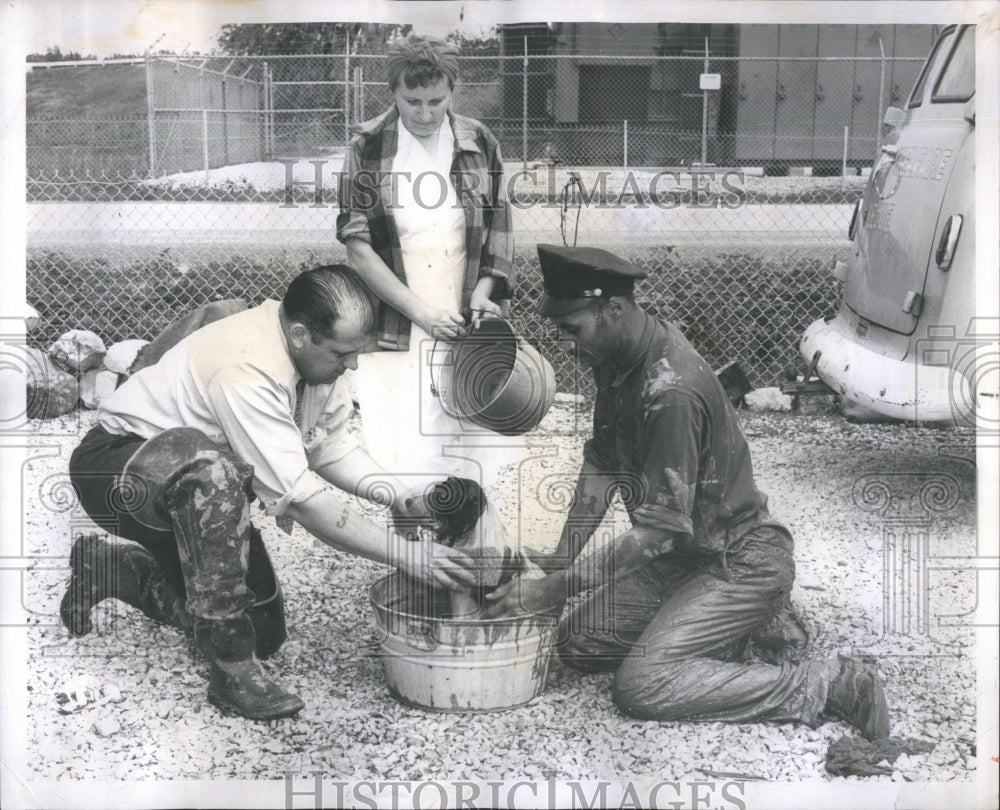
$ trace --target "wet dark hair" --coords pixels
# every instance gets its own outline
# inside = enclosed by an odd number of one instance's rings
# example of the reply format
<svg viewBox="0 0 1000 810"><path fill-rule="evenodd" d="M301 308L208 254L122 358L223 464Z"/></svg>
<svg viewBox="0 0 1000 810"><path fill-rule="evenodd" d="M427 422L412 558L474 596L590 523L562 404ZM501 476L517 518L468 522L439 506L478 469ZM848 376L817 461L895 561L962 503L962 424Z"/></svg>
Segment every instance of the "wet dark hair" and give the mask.
<svg viewBox="0 0 1000 810"><path fill-rule="evenodd" d="M438 534L437 541L446 545L453 546L474 528L485 509L487 504L486 497L478 483L470 479L451 476L446 479L429 486L425 493L425 504L432 516L438 522Z"/></svg>
<svg viewBox="0 0 1000 810"><path fill-rule="evenodd" d="M317 267L300 273L289 285L282 299L282 305L287 319L304 324L314 342L332 337L335 322L348 318L368 331L374 327L374 309L366 287L354 271L343 263Z"/></svg>

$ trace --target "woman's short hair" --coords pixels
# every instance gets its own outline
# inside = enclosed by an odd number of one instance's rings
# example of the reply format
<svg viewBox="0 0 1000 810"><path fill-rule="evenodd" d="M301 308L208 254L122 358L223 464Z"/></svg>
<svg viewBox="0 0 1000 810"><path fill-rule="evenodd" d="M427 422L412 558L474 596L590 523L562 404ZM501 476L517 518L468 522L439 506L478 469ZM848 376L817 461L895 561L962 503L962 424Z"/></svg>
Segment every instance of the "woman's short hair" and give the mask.
<svg viewBox="0 0 1000 810"><path fill-rule="evenodd" d="M374 328L374 310L366 287L354 271L343 263L318 267L303 272L290 283L281 301L287 319L303 323L314 342L333 337L334 324L341 319L348 319L367 330Z"/></svg>
<svg viewBox="0 0 1000 810"><path fill-rule="evenodd" d="M411 34L406 37L399 38L391 45L387 54L387 78L390 89L396 91L401 78L407 88L425 87L436 83L442 79L447 79L450 89L454 89L458 73L458 51L456 47L436 37Z"/></svg>

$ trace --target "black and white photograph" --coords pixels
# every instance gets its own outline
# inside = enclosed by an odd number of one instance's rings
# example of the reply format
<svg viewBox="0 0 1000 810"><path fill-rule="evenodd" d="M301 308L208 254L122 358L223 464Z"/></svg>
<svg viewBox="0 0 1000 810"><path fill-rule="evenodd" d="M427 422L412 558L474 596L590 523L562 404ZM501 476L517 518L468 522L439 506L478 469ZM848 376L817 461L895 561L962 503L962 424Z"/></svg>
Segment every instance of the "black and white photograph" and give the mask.
<svg viewBox="0 0 1000 810"><path fill-rule="evenodd" d="M999 805L1000 363L1000 13L995 2L637 2L153 0L15 0L4 7L0 341L0 804L5 808L619 808L991 810Z"/></svg>

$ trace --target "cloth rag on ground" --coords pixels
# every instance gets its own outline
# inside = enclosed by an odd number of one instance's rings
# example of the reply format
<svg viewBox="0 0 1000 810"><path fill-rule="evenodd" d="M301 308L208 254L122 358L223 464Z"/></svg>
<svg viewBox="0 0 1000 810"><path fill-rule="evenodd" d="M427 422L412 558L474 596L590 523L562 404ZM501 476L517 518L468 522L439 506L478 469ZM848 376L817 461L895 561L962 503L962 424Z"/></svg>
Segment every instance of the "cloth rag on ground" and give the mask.
<svg viewBox="0 0 1000 810"><path fill-rule="evenodd" d="M933 743L898 737L892 737L871 741L858 736L845 735L829 745L825 766L828 772L837 776L866 776L891 774L894 769L892 765L903 752L910 755L930 752L934 747Z"/></svg>

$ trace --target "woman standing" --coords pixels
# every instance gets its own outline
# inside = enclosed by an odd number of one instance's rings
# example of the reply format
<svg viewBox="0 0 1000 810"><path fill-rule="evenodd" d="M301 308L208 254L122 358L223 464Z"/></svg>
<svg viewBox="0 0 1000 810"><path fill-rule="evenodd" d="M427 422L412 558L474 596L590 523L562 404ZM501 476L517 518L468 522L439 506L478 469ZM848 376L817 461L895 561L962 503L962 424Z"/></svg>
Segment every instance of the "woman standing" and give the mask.
<svg viewBox="0 0 1000 810"><path fill-rule="evenodd" d="M337 236L347 246L349 262L379 300L375 351L361 355L357 379L363 430L369 453L388 470L465 475L491 487L502 465L516 461L513 441L446 414L433 390L428 362L435 339L448 340L467 334L465 312L474 330L482 317L501 315L500 302L510 298L514 278L510 211L498 141L480 122L451 113L450 106L458 70L457 49L439 39L412 35L393 44L388 54L388 82L395 103L379 117L358 125L347 156L337 224Z"/></svg>

